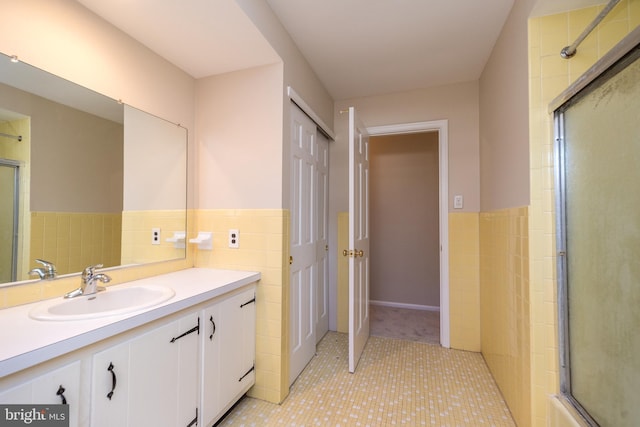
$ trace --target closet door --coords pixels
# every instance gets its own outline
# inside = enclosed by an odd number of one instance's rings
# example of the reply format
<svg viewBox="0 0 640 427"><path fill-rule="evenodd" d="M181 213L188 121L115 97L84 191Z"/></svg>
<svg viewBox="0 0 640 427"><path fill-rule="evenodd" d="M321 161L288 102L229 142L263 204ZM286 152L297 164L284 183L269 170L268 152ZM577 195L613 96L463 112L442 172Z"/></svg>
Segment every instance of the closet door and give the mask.
<svg viewBox="0 0 640 427"><path fill-rule="evenodd" d="M316 258L317 274L316 297L316 317L315 324L316 342L319 342L329 329L329 294L328 239L328 207L329 153L329 140L319 132L317 135L317 148L315 157L316 171L316 214L315 219L316 237Z"/></svg>
<svg viewBox="0 0 640 427"><path fill-rule="evenodd" d="M315 308L317 275L317 231L314 225L314 214L316 206L316 176L315 155L317 151L316 126L302 111L292 104L291 113L291 206L290 219L291 223L290 266L290 385L294 381L315 354L316 336L315 329L316 319Z"/></svg>

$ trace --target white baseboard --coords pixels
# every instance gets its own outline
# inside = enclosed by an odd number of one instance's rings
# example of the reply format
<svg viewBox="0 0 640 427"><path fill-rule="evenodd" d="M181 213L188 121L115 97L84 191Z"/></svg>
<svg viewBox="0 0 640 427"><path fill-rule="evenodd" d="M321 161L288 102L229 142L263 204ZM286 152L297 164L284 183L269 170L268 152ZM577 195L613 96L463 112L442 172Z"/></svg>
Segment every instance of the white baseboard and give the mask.
<svg viewBox="0 0 640 427"><path fill-rule="evenodd" d="M440 311L440 307L434 306L421 305L404 303L389 302L385 301L370 300L369 303L372 305L386 306L389 307L411 309L417 310L432 311Z"/></svg>

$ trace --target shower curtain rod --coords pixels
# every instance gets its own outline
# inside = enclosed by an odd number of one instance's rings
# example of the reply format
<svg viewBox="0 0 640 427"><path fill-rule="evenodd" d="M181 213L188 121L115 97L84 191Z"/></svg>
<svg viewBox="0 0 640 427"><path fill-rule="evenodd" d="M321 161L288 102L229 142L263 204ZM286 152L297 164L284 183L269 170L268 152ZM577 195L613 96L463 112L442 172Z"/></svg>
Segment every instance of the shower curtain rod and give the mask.
<svg viewBox="0 0 640 427"><path fill-rule="evenodd" d="M22 141L22 136L20 135L13 135L0 132L0 136L3 136L8 138L15 139L20 142Z"/></svg>
<svg viewBox="0 0 640 427"><path fill-rule="evenodd" d="M604 18L617 4L621 0L610 0L608 4L604 8L570 46L567 46L562 49L560 54L563 58L568 59L574 56L577 51L577 47Z"/></svg>

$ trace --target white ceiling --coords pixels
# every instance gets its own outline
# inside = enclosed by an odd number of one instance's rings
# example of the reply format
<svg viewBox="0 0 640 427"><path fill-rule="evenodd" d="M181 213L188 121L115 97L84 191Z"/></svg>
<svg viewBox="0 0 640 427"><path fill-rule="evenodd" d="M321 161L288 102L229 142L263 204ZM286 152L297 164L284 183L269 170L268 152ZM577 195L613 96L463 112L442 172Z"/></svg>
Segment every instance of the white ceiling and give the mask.
<svg viewBox="0 0 640 427"><path fill-rule="evenodd" d="M334 99L340 99L403 91L478 79L509 13L514 0L392 0L305 0L267 0Z"/></svg>
<svg viewBox="0 0 640 427"><path fill-rule="evenodd" d="M515 0L266 0L335 100L416 89L478 79ZM198 78L280 61L278 56L234 0L77 0L87 7L194 77ZM537 16L599 3L604 0L539 0L533 11Z"/></svg>
<svg viewBox="0 0 640 427"><path fill-rule="evenodd" d="M195 78L199 78L276 62L281 59L234 0L76 0L89 9Z"/></svg>

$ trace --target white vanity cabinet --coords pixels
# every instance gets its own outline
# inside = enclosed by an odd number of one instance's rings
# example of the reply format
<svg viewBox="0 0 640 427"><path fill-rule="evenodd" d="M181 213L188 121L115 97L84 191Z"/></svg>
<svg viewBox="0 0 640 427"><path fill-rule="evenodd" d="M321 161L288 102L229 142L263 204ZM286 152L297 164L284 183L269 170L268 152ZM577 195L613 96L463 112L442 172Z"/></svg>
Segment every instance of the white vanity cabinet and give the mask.
<svg viewBox="0 0 640 427"><path fill-rule="evenodd" d="M128 286L168 286L176 293L171 300L147 310L130 314L61 322L37 321L28 315L36 305L17 306L0 311L0 323L16 326L0 329L0 342L14 342L13 346L0 346L0 404L43 404L68 402L72 427L161 426L173 427L212 426L255 382L256 303L255 294L260 274L255 272L194 268L138 280ZM38 336L37 342L15 338L23 336Z"/></svg>
<svg viewBox="0 0 640 427"><path fill-rule="evenodd" d="M256 322L255 286L251 286L240 292L212 304L203 310L204 324L202 338L202 375L201 398L202 425L211 427L255 382L255 356Z"/></svg>
<svg viewBox="0 0 640 427"><path fill-rule="evenodd" d="M0 392L0 403L5 404L23 404L31 402L38 404L58 404L65 403L69 405L69 418L71 427L79 426L79 413L81 390L80 392L81 365L81 361L76 361L64 365L8 389L4 391Z"/></svg>
<svg viewBox="0 0 640 427"><path fill-rule="evenodd" d="M199 313L195 312L160 326L122 343L109 348L94 355L92 361L92 395L91 426L99 427L152 425L157 426L175 426L184 427L196 424L198 400L198 359L200 324Z"/></svg>

